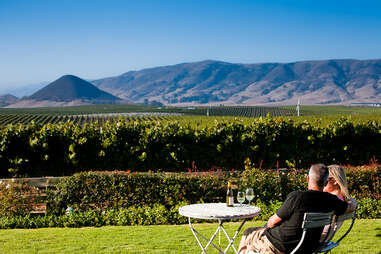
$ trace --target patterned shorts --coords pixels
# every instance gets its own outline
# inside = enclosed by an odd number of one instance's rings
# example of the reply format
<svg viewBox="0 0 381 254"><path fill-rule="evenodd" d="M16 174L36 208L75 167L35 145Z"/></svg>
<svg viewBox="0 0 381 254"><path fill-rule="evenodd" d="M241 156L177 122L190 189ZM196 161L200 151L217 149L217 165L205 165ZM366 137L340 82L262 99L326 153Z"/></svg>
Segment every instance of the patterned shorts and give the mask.
<svg viewBox="0 0 381 254"><path fill-rule="evenodd" d="M247 250L261 253L266 254L284 254L284 253L276 249L273 245L268 239L264 233L265 227L259 227L257 228L250 228L246 230L243 234L243 239L244 237L247 246Z"/></svg>

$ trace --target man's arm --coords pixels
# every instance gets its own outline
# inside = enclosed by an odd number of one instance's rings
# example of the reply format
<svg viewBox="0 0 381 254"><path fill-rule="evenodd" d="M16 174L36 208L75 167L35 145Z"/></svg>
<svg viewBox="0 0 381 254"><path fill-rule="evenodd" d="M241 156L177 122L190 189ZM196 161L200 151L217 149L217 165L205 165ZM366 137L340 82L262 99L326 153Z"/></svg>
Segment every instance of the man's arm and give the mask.
<svg viewBox="0 0 381 254"><path fill-rule="evenodd" d="M282 221L282 220L277 214L273 214L275 215L272 215L269 219L267 223L267 227L270 228L272 228Z"/></svg>
<svg viewBox="0 0 381 254"><path fill-rule="evenodd" d="M285 201L275 214L270 217L267 223L267 228L273 228L283 220L287 220L292 214L295 208L295 206L298 202L297 201L297 196L298 192L295 191L287 195L287 197Z"/></svg>

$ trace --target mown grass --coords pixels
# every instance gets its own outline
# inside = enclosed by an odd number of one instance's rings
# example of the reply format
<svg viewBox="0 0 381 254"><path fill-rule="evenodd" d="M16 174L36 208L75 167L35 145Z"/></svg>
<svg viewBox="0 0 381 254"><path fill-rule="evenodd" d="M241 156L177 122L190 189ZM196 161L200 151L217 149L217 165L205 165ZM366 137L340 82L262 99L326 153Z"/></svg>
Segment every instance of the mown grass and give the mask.
<svg viewBox="0 0 381 254"><path fill-rule="evenodd" d="M200 249L189 228L188 225L163 225L161 226L137 226L117 227L83 228L57 228L0 230L0 252L3 253L185 253L201 253ZM357 220L354 227L351 232L332 253L350 253L381 254L381 219L377 220ZM212 235L217 226L216 224L198 224L194 227L209 237ZM227 231L232 234L239 224L235 222L226 224ZM264 225L264 221L254 221L246 224L244 228ZM238 246L241 234L235 241L235 246ZM208 248L208 253L217 253L217 251ZM222 241L222 245L226 245L226 241Z"/></svg>

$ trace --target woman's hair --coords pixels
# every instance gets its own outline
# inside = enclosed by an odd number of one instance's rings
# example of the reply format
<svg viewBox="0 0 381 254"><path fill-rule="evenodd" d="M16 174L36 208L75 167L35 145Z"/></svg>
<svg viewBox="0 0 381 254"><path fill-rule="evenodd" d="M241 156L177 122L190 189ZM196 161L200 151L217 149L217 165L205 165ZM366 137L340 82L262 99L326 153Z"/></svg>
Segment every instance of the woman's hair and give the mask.
<svg viewBox="0 0 381 254"><path fill-rule="evenodd" d="M342 195L345 200L349 200L350 198L346 176L344 169L341 166L337 165L332 165L328 166L330 178L332 176L335 180L339 186Z"/></svg>

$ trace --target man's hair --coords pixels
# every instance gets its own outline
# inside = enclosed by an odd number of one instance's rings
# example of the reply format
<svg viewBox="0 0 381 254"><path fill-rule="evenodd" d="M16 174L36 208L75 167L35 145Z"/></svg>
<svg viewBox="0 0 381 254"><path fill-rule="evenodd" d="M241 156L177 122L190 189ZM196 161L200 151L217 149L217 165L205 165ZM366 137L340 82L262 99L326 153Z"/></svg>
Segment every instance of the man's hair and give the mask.
<svg viewBox="0 0 381 254"><path fill-rule="evenodd" d="M328 167L323 164L315 164L313 165L312 165L309 171L309 177L311 184L318 186L319 188L323 188L327 183L328 182L329 172Z"/></svg>

